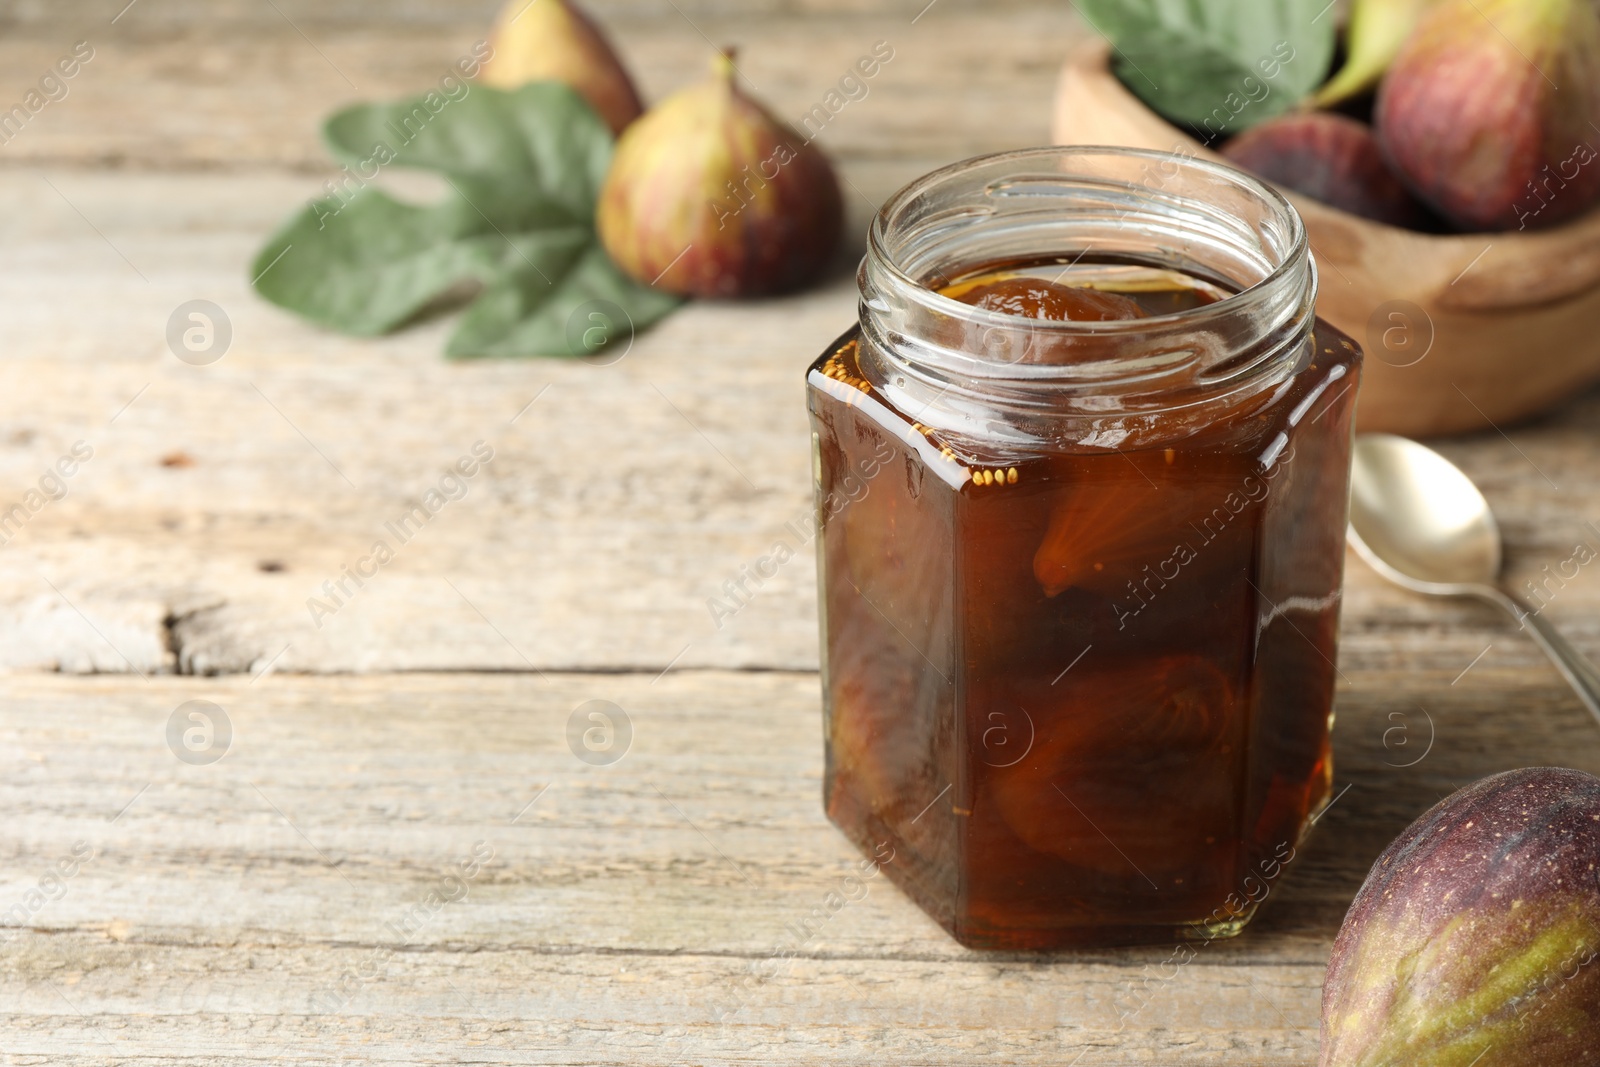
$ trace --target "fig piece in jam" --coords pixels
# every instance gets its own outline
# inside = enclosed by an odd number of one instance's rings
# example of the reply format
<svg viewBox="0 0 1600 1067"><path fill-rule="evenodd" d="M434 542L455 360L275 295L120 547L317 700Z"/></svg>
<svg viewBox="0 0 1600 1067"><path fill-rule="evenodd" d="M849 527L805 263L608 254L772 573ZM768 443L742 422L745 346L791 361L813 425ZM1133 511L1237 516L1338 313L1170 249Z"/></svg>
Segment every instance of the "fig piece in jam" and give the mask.
<svg viewBox="0 0 1600 1067"><path fill-rule="evenodd" d="M941 291L946 295L975 307L1026 318L1053 321L1118 321L1146 317L1147 313L1136 301L1120 294L1054 282L1022 275L1003 272L995 276L985 276L971 282L944 287Z"/></svg>

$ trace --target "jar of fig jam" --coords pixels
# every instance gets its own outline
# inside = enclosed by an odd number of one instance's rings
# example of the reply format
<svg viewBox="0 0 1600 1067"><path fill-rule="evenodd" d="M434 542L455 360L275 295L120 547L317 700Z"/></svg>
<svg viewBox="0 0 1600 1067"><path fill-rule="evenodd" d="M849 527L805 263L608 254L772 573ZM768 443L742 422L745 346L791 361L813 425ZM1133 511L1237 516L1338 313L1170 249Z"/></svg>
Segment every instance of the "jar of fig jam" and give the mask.
<svg viewBox="0 0 1600 1067"><path fill-rule="evenodd" d="M860 275L860 321L808 370L818 508L827 815L912 898L967 946L1018 949L1225 936L1241 929L1331 793L1330 734L1352 424L1361 355L1351 340L1314 317L1317 277L1302 222L1287 201L1262 183L1222 165L1161 153L1105 148L1047 148L979 158L932 173L899 192L875 218Z"/></svg>

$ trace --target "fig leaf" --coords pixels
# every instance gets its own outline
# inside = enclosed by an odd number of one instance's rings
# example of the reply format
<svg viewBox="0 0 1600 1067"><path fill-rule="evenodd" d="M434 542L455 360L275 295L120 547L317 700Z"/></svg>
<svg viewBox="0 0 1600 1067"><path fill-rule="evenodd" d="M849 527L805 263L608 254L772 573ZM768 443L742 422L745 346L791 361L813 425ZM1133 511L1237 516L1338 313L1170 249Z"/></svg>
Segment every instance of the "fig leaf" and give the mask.
<svg viewBox="0 0 1600 1067"><path fill-rule="evenodd" d="M508 92L459 82L462 92L451 98L439 92L389 105L359 104L331 116L324 130L329 149L345 167L329 194L296 213L262 248L251 270L261 296L318 324L356 335L377 335L399 328L467 285L479 291L446 348L450 356L586 355L608 345L616 329L641 330L672 311L680 300L629 280L606 258L594 228L594 211L612 151L611 131L578 94L560 83L533 83ZM373 186L373 178L391 166L437 172L449 187L437 203L406 204ZM573 328L585 304L604 300L603 329ZM616 323L616 308L628 321Z"/></svg>
<svg viewBox="0 0 1600 1067"><path fill-rule="evenodd" d="M558 277L552 276L555 293L539 271L513 270L487 288L481 297L468 309L446 351L451 356L513 356L544 345L549 337L565 337L565 351L596 355L609 348L625 347L633 332L666 315L682 301L674 295L641 286L618 271L598 243L589 243ZM616 321L614 308L623 308L628 321ZM571 308L585 307L584 313L574 321Z"/></svg>
<svg viewBox="0 0 1600 1067"><path fill-rule="evenodd" d="M1185 124L1202 141L1212 143L1295 107L1324 81L1333 58L1336 36L1334 5L1298 0L1081 0L1075 6L1095 29L1110 40L1115 50L1115 73L1124 84L1154 110L1175 123Z"/></svg>

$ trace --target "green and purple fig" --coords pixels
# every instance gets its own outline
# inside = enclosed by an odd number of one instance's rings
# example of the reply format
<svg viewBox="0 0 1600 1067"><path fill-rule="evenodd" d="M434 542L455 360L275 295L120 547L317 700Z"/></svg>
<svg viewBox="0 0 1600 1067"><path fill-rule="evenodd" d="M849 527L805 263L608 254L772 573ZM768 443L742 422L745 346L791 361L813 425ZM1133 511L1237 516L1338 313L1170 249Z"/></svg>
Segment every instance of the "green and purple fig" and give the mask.
<svg viewBox="0 0 1600 1067"><path fill-rule="evenodd" d="M1332 107L1359 96L1375 87L1400 51L1425 11L1439 0L1353 0L1346 35L1347 58L1343 66L1313 97L1312 103L1319 107Z"/></svg>
<svg viewBox="0 0 1600 1067"><path fill-rule="evenodd" d="M532 81L560 81L581 94L617 135L644 110L631 78L599 27L570 0L508 0L498 17L489 41L493 49L479 76L484 84L510 90Z"/></svg>
<svg viewBox="0 0 1600 1067"><path fill-rule="evenodd" d="M814 279L827 263L837 245L842 223L842 201L834 170L819 149L770 114L738 86L731 55L719 55L710 81L679 91L647 112L621 138L600 195L596 221L603 245L615 264L636 280L679 295L714 298L756 296L790 291Z"/></svg>
<svg viewBox="0 0 1600 1067"><path fill-rule="evenodd" d="M1459 228L1478 231L1524 229L1551 225L1585 212L1600 195L1600 128L1600 15L1592 0L1444 0L1427 12L1383 79L1374 116L1380 143L1392 166L1420 197Z"/></svg>
<svg viewBox="0 0 1600 1067"><path fill-rule="evenodd" d="M1306 112L1273 118L1229 140L1220 152L1230 161L1274 183L1350 213L1394 226L1412 229L1427 229L1431 221L1425 207L1414 197L1386 163L1370 127L1345 116L1322 112Z"/></svg>
<svg viewBox="0 0 1600 1067"><path fill-rule="evenodd" d="M1320 1067L1562 1067L1600 1063L1600 778L1567 769L1533 768L1493 775L1449 796L1411 825L1379 858L1357 896L1335 941L1324 986Z"/></svg>

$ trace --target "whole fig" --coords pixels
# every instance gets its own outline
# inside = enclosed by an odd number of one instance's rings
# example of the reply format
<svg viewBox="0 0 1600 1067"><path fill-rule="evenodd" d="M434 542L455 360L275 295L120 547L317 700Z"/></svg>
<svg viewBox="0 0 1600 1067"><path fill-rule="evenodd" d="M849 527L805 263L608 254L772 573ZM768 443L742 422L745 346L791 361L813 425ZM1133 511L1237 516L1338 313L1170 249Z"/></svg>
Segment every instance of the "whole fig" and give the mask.
<svg viewBox="0 0 1600 1067"><path fill-rule="evenodd" d="M1402 48L1424 12L1439 0L1353 0L1346 35L1347 60L1339 71L1314 95L1313 102L1320 107L1331 107L1361 95L1376 86Z"/></svg>
<svg viewBox="0 0 1600 1067"><path fill-rule="evenodd" d="M1425 15L1380 86L1375 118L1379 140L1387 158L1414 191L1456 225L1466 230L1507 230L1551 225L1582 213L1600 196L1600 173L1595 146L1600 137L1600 15L1592 0L1443 0Z"/></svg>
<svg viewBox="0 0 1600 1067"><path fill-rule="evenodd" d="M509 0L500 13L490 39L493 51L479 75L484 84L510 90L532 81L550 80L565 83L581 94L616 134L620 132L644 110L631 78L599 27L570 0Z"/></svg>
<svg viewBox="0 0 1600 1067"><path fill-rule="evenodd" d="M1273 118L1228 141L1221 154L1240 166L1279 185L1356 215L1399 227L1423 230L1430 222L1427 211L1388 167L1370 128L1356 120L1325 112L1309 112Z"/></svg>
<svg viewBox="0 0 1600 1067"><path fill-rule="evenodd" d="M696 297L738 297L784 292L808 282L825 266L838 242L842 221L841 195L833 169L821 151L771 115L737 85L731 53L719 56L711 80L678 92L648 111L620 139L599 199L597 224L602 243L614 262L634 279L670 292Z"/></svg>
<svg viewBox="0 0 1600 1067"><path fill-rule="evenodd" d="M1451 795L1418 819L1380 856L1348 912L1333 948L1323 992L1321 1067L1562 1067L1600 1062L1600 778L1575 770L1536 768L1496 774Z"/></svg>

